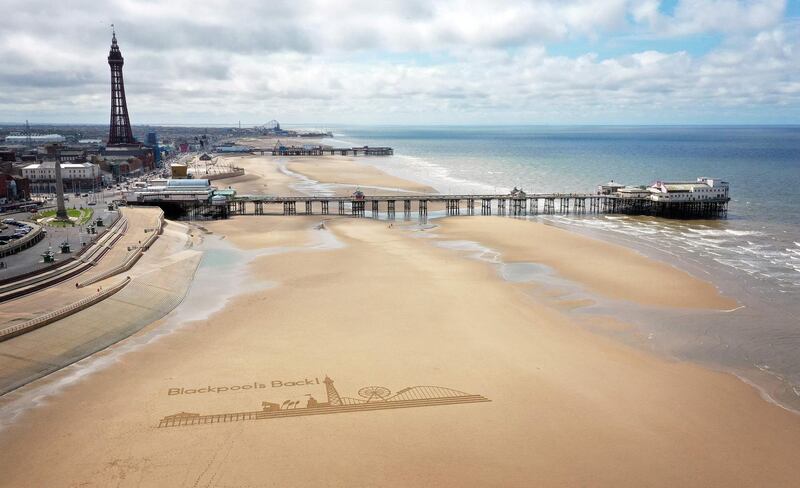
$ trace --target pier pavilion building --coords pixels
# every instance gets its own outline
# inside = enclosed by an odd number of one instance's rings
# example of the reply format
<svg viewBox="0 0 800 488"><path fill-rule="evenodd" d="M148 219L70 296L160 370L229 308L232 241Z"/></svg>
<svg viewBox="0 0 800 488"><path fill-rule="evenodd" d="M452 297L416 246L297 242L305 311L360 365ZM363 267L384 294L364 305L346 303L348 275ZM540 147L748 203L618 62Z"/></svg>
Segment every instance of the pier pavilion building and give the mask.
<svg viewBox="0 0 800 488"><path fill-rule="evenodd" d="M704 177L700 177L695 182L665 182L659 181L650 186L651 200L657 202L694 202L692 201L724 200L728 199L729 187L729 183L718 179Z"/></svg>

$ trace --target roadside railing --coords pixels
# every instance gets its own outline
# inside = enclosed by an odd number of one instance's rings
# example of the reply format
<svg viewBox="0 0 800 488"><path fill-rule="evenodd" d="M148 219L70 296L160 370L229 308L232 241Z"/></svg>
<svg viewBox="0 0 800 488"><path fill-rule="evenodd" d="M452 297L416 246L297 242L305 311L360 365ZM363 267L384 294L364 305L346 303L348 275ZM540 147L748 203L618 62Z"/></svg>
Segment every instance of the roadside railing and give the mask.
<svg viewBox="0 0 800 488"><path fill-rule="evenodd" d="M163 230L164 215L162 210L159 216L157 227L152 231L150 236L145 241L142 245L138 247L129 255L125 259L121 264L117 266L77 284L78 287L81 288L101 281L128 270L137 262L142 255L156 240Z"/></svg>
<svg viewBox="0 0 800 488"><path fill-rule="evenodd" d="M19 324L0 330L0 342L39 328L64 318L78 312L103 300L118 292L123 288L132 280L127 276L124 280L104 290L101 290L93 295L80 300L60 309L56 310Z"/></svg>

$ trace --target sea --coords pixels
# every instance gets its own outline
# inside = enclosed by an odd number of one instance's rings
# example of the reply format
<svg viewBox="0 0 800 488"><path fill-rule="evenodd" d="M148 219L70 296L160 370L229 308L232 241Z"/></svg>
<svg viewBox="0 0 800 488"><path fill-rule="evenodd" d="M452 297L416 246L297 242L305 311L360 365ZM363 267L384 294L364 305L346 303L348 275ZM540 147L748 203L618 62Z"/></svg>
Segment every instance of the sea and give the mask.
<svg viewBox="0 0 800 488"><path fill-rule="evenodd" d="M612 181L632 185L646 185L656 181L696 180L697 176L720 178L730 183L731 199L727 218L719 220L679 220L615 215L595 216L537 215L528 218L625 245L713 282L722 292L740 301L741 308L725 312L663 311L657 314L622 304L599 304L592 312L615 312L638 327L620 338L677 359L694 361L735 374L758 388L765 398L791 410L800 411L800 126L332 126L334 146L393 146L395 156L363 159L390 174L422 182L446 193L502 193L517 187L529 192L596 192L597 185ZM659 283L641 283L645 286L659 287Z"/></svg>

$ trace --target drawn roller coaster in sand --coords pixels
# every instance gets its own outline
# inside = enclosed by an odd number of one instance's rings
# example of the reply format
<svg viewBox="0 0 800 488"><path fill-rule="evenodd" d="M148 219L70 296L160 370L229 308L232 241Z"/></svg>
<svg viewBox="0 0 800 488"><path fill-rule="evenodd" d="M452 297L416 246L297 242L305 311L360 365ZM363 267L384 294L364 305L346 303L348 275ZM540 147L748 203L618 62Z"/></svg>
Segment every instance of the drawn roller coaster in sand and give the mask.
<svg viewBox="0 0 800 488"><path fill-rule="evenodd" d="M492 401L480 395L474 395L448 388L433 386L417 386L405 388L392 395L389 389L381 386L367 386L357 391L361 399L340 396L334 385L333 380L326 376L324 381L328 402L319 402L310 394L305 407L298 407L301 402L288 400L280 404L263 401L261 410L241 412L201 415L197 413L182 412L162 418L158 426L160 428L268 419L303 416L418 407L484 402Z"/></svg>

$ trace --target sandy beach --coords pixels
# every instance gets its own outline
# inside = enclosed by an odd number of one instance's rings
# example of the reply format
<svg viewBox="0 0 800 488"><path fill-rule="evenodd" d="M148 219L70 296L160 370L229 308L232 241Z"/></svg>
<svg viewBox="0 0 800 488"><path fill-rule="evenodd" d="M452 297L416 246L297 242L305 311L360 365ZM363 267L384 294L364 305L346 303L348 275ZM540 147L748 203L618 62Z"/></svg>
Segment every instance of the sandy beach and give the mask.
<svg viewBox="0 0 800 488"><path fill-rule="evenodd" d="M227 221L203 222L195 229L205 253L188 296L175 311L114 346L0 398L0 485L5 486L505 486L703 486L791 486L796 483L795 453L800 441L800 416L764 400L755 389L731 375L647 353L581 327L537 285L503 280L493 265L441 245L448 241L472 241L496 251L504 263L539 263L593 296L651 308L655 315L666 309L705 312L735 308L737 303L708 282L625 248L542 224L501 217L448 218L428 227L331 216L238 216ZM235 160L248 171L245 177L217 182L244 192L298 192L296 173L348 193L354 184L418 192L433 190L350 160L277 161L269 157L253 156ZM300 412L331 397L323 381L328 376L341 396L364 399L380 385L395 394L410 386L438 387L483 397L491 401L167 427L159 427L163 418L184 412L202 415L260 411L274 404ZM587 314L583 319L609 328L627 325Z"/></svg>
<svg viewBox="0 0 800 488"><path fill-rule="evenodd" d="M418 194L423 193L435 193L434 189L429 186L389 175L375 168L359 162L350 157L333 156L324 159L318 158L293 158L287 166L290 170L322 183L343 185L347 187L356 186L365 191L374 190L381 190L379 194L392 194L405 192Z"/></svg>

